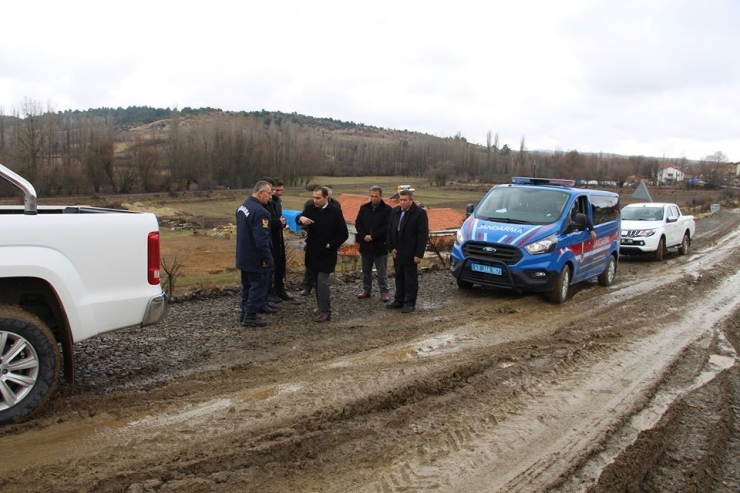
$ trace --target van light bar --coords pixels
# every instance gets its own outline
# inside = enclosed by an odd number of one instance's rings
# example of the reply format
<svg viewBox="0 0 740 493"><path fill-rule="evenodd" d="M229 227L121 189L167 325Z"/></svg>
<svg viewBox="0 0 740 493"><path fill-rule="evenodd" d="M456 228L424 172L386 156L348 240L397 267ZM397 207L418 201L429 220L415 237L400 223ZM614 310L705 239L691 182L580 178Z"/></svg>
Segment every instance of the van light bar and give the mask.
<svg viewBox="0 0 740 493"><path fill-rule="evenodd" d="M555 185L567 187L573 187L575 184L575 180L560 179L544 178L522 177L512 177L512 183L522 185Z"/></svg>

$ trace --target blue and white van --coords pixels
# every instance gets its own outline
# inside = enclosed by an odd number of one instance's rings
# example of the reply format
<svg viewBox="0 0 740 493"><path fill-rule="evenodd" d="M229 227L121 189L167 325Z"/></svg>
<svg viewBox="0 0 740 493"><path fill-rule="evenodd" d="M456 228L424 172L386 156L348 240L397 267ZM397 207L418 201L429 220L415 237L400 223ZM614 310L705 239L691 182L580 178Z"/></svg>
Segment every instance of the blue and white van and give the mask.
<svg viewBox="0 0 740 493"><path fill-rule="evenodd" d="M475 286L505 288L521 291L548 293L553 303L563 303L568 297L570 285L596 276L600 285L608 286L613 283L618 265L620 238L620 206L618 194L606 191L574 188L572 180L514 177L512 183L493 187L475 207L469 206L469 216L458 231L451 255L451 271L461 289L469 289Z"/></svg>

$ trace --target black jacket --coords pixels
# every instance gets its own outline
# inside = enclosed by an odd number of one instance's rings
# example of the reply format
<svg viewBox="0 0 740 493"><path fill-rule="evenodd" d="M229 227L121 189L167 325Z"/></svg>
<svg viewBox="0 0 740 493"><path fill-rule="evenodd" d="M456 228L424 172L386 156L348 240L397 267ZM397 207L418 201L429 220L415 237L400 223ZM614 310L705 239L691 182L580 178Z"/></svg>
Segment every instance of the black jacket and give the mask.
<svg viewBox="0 0 740 493"><path fill-rule="evenodd" d="M313 202L295 219L299 225L298 219L303 216L313 220L313 224L307 227L305 258L306 267L316 272L330 273L334 271L337 261L337 251L349 236L345 220L340 209L331 205L321 208L314 207Z"/></svg>
<svg viewBox="0 0 740 493"><path fill-rule="evenodd" d="M388 251L387 243L386 239L392 207L382 200L375 209L369 201L359 208L355 223L357 231L357 240L361 254L367 255L378 256L386 255ZM366 235L372 236L372 242L365 242L364 239Z"/></svg>
<svg viewBox="0 0 740 493"><path fill-rule="evenodd" d="M273 254L276 258L276 262L278 257L282 258L285 257L285 251L283 231L283 226L280 219L282 215L282 207L281 198L273 196L269 202L265 206L265 207L271 215L270 226Z"/></svg>
<svg viewBox="0 0 740 493"><path fill-rule="evenodd" d="M402 264L407 264L414 263L414 257L423 258L429 235L428 217L425 210L412 203L405 215L399 232L398 226L401 215L401 206L393 208L390 218L387 238L389 251L395 249L397 250L396 262Z"/></svg>

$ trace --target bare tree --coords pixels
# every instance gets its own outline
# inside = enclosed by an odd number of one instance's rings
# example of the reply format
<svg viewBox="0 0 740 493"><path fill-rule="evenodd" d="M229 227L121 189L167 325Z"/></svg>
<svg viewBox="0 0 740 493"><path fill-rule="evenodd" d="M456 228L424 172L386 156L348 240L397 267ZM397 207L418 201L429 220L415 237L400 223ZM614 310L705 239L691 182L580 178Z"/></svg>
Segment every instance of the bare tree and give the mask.
<svg viewBox="0 0 740 493"><path fill-rule="evenodd" d="M19 118L21 118L16 135L16 143L17 149L16 156L20 163L28 179L33 183L37 182L40 170L41 160L44 150L44 138L43 123L41 118L42 114L42 105L37 101L25 97L21 105Z"/></svg>

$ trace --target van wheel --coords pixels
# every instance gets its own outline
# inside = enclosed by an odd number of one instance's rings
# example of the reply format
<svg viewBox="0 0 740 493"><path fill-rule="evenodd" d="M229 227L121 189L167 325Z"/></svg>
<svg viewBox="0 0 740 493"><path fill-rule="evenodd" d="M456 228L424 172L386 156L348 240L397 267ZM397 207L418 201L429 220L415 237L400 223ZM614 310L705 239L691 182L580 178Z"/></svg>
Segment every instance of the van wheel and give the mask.
<svg viewBox="0 0 740 493"><path fill-rule="evenodd" d="M678 250L679 255L687 255L690 251L691 240L687 232L686 234L685 232L682 242L679 247Z"/></svg>
<svg viewBox="0 0 740 493"><path fill-rule="evenodd" d="M556 304L560 304L566 301L569 293L570 277L570 268L567 263L557 277L554 288L550 293L550 301Z"/></svg>
<svg viewBox="0 0 740 493"><path fill-rule="evenodd" d="M0 305L0 424L17 422L28 418L44 406L54 393L59 381L61 365L60 356L55 338L47 325L35 316L15 306Z"/></svg>
<svg viewBox="0 0 740 493"><path fill-rule="evenodd" d="M457 278L457 286L461 289L468 290L473 288L474 284L471 282L462 280L461 278Z"/></svg>
<svg viewBox="0 0 740 493"><path fill-rule="evenodd" d="M656 261L660 261L664 260L665 255L666 251L665 244L665 238L661 237L657 248L654 255L655 255L655 259Z"/></svg>
<svg viewBox="0 0 740 493"><path fill-rule="evenodd" d="M603 273L598 276L598 281L599 285L604 286L609 286L613 284L616 273L617 267L617 261L615 255L610 255L607 265Z"/></svg>

